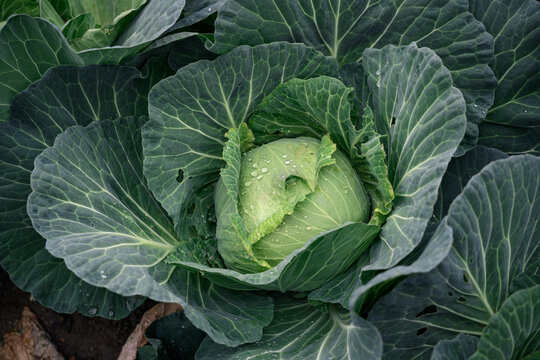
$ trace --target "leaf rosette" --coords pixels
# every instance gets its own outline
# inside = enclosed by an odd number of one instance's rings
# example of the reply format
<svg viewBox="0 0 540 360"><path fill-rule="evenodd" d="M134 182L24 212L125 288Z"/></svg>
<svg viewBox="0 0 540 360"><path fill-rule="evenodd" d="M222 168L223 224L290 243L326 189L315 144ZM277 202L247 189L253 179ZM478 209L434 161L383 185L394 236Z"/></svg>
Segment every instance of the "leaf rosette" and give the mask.
<svg viewBox="0 0 540 360"><path fill-rule="evenodd" d="M234 290L312 291L332 282L355 264L369 270L384 270L400 262L419 244L431 215L443 173L465 132L465 103L460 92L452 86L452 76L432 50L411 45L364 51L362 67L340 68L335 60L305 45L280 42L251 47L241 46L213 60L202 60L188 65L153 86L148 96L148 120L114 119L104 122L98 116L57 136L54 144L36 158L27 210L35 230L47 240L46 249L63 260L70 271L90 284L124 295L143 295L159 301L179 302L185 309L187 318L197 327L207 332L215 343L233 346L258 340L272 320L273 306L270 294L263 292L242 293ZM353 87L346 86L339 78L354 68L361 81ZM371 93L370 102L357 102L359 93ZM227 331L233 318L236 331ZM316 298L323 302L333 302L323 296ZM332 305L337 314L345 310Z"/></svg>

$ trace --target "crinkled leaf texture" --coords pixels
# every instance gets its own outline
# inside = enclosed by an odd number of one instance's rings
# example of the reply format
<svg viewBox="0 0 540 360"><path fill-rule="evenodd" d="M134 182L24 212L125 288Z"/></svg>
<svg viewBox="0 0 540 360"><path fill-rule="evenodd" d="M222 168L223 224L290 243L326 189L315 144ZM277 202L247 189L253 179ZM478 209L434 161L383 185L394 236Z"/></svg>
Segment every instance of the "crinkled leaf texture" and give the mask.
<svg viewBox="0 0 540 360"><path fill-rule="evenodd" d="M479 144L497 148L509 154L530 153L536 155L540 155L540 19L540 2L533 0L470 0L470 12L484 24L487 30L495 39L495 50L494 57L490 64L498 81L493 105L487 113L486 118L480 126Z"/></svg>
<svg viewBox="0 0 540 360"><path fill-rule="evenodd" d="M454 338L458 333L481 336L492 316L504 307L503 303L511 294L513 282L524 272L537 271L540 248L535 245L540 235L540 230L535 216L540 210L540 158L528 155L522 155L491 162L469 181L462 193L453 202L448 211L447 222L452 229L453 245L447 258L431 273L409 276L374 306L368 318L381 332L385 348L385 356L398 359L429 358L433 347L441 340Z"/></svg>
<svg viewBox="0 0 540 360"><path fill-rule="evenodd" d="M234 293L218 287L199 276L166 264L162 261L174 248L178 242L172 224L147 187L143 174L141 137L140 130L146 118L121 118L116 120L96 121L86 127L74 126L57 136L53 146L46 149L36 159L31 182L33 191L28 200L28 211L35 229L47 239L47 248L53 255L63 259L69 269L89 283L123 295L144 295L159 301L180 303L193 324L206 332L217 342L232 346L259 340L263 327L272 320L272 300L258 295Z"/></svg>
<svg viewBox="0 0 540 360"><path fill-rule="evenodd" d="M387 46L380 50L368 49L364 51L363 64L373 101L375 118L375 127L380 134L385 136L389 177L395 195L392 212L387 218L380 235L380 239L371 247L371 263L365 267L370 270L385 269L394 266L416 247L422 238L428 221L432 214L440 182L449 162L459 145L465 130L465 103L462 95L452 84L452 77L439 58L432 50L411 45L407 46Z"/></svg>
<svg viewBox="0 0 540 360"><path fill-rule="evenodd" d="M461 154L476 145L478 134L478 125L485 116L488 109L493 103L494 91L497 81L489 65L493 55L493 37L487 33L482 23L476 20L468 10L470 3L466 0L441 1L437 0L384 0L380 1L348 0L335 1L323 0L284 1L278 2L270 0L230 0L220 9L216 20L215 43L210 49L221 54L241 44L253 45L275 41L301 42L328 55L335 57L341 64L363 60L363 51L368 48L381 48L386 45L406 45L414 41L433 50L442 60L443 64L450 70L454 84L463 94L466 103L467 129L457 153Z"/></svg>
<svg viewBox="0 0 540 360"><path fill-rule="evenodd" d="M364 319L352 312L347 311L337 306L330 306L327 312L323 313L310 305L303 299L296 299L289 296L282 295L275 298L276 303L274 320L264 331L262 339L255 343L233 348L227 348L214 343L208 339L204 340L196 355L196 360L217 359L239 360L248 358L261 360L274 359L312 360L319 359L351 360L355 359L376 360L381 359L382 345L380 334L374 326Z"/></svg>
<svg viewBox="0 0 540 360"><path fill-rule="evenodd" d="M40 80L15 97L12 104L9 122L0 124L0 203L0 263L16 285L32 294L42 305L50 307L59 312L70 312L78 311L84 314L118 318L126 316L141 300L125 298L101 288L95 287L81 280L66 268L63 260L53 256L45 250L45 241L33 228L27 213L27 199L30 192L30 175L34 165L34 159L46 148L52 145L56 136L69 127L77 124L85 126L95 120L103 120L126 116L147 115L147 95L155 74L152 69L145 78L137 69L117 66L89 66L85 67L59 66L47 71ZM153 64L161 68L160 62Z"/></svg>
<svg viewBox="0 0 540 360"><path fill-rule="evenodd" d="M368 107L360 122L358 131L354 125L352 115L353 108L351 94L352 88L347 88L339 79L324 76L305 80L294 79L280 85L262 101L254 115L250 118L249 123L255 134L257 142L263 142L277 139L285 136L289 137L308 136L320 138L327 134L349 158L359 175L371 197L373 214L370 223L381 225L391 210L394 195L392 187L388 179L388 171L385 161L385 153L380 136L375 130L373 116Z"/></svg>

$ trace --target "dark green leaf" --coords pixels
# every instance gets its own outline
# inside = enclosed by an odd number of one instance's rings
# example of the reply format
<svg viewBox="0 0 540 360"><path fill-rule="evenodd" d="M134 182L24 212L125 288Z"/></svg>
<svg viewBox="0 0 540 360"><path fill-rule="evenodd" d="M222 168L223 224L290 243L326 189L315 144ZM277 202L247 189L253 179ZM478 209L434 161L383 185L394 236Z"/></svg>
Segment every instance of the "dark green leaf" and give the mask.
<svg viewBox="0 0 540 360"><path fill-rule="evenodd" d="M478 343L478 347L475 354L470 358L471 360L522 359L532 354L538 355L540 348L540 330L538 324L540 324L540 284L531 288L521 290L515 293L506 300L498 312L491 318Z"/></svg>
<svg viewBox="0 0 540 360"><path fill-rule="evenodd" d="M533 0L470 0L470 7L472 14L485 25L486 29L495 38L495 51L494 58L490 65L498 80L493 107L489 109L485 120L480 127L480 143L487 146L494 147L511 154L526 153L540 154L540 27L540 2Z"/></svg>
<svg viewBox="0 0 540 360"><path fill-rule="evenodd" d="M471 179L449 208L448 225L453 229L453 244L448 257L434 270L426 274L410 276L402 282L389 294L381 299L370 312L369 318L382 334L386 356L397 359L428 359L433 348L440 340L453 338L459 333L481 335L484 328L511 293L511 284L522 272L536 266L540 248L535 245L540 235L540 228L534 214L540 212L540 159L529 155L512 157L492 162Z"/></svg>
<svg viewBox="0 0 540 360"><path fill-rule="evenodd" d="M491 162L497 160L507 158L507 155L498 150L481 146L477 146L462 157L452 158L443 177L439 191L439 196L435 208L433 216L435 222L440 222L443 217L447 215L448 209L453 200L462 192L469 180L485 166Z"/></svg>
<svg viewBox="0 0 540 360"><path fill-rule="evenodd" d="M2 1L0 4L0 22L7 20L9 16L16 14L26 14L32 16L39 16L39 0L10 0L8 1Z"/></svg>
<svg viewBox="0 0 540 360"><path fill-rule="evenodd" d="M34 297L44 305L61 312L79 311L88 314L108 317L117 318L125 316L133 309L126 309L126 299L81 281L67 268L62 260L52 256L45 250L45 240L33 229L27 214L27 198L30 193L30 174L34 166L34 159L45 148L52 145L56 136L70 126L77 124L86 125L96 119L106 119L146 113L147 82L136 69L123 67L95 66L81 68L66 66L49 70L43 78L15 97L9 123L0 124L0 210L0 259L2 266L10 275L13 282L23 289L32 293ZM13 19L26 19L21 17Z"/></svg>
<svg viewBox="0 0 540 360"><path fill-rule="evenodd" d="M349 308L355 310L359 310L361 304L362 296L366 294L369 290L386 282L397 278L401 276L429 272L439 265L447 255L452 244L452 230L444 220L437 229L420 256L411 265L399 265L378 274L363 285L356 288L350 298Z"/></svg>
<svg viewBox="0 0 540 360"><path fill-rule="evenodd" d="M379 241L371 247L372 262L365 268L372 270L389 268L396 264L408 254L420 241L433 210L442 176L465 131L465 103L460 92L452 86L452 77L439 58L433 51L425 48L419 48L413 44L406 47L388 46L380 50L367 49L364 53L363 63L372 95L377 131L385 137L388 162L389 179L394 191L394 207L382 230Z"/></svg>
<svg viewBox="0 0 540 360"><path fill-rule="evenodd" d="M4 27L0 29L0 48L4 50L0 51L0 122L7 122L10 103L14 96L33 82L41 78L48 69L56 65L67 64L81 65L82 61L78 55L73 52L59 30L43 19L38 19L23 15L11 17ZM32 50L28 51L27 44L32 44Z"/></svg>
<svg viewBox="0 0 540 360"><path fill-rule="evenodd" d="M283 296L278 296L276 302L274 320L264 331L262 339L256 343L244 345L236 348L227 348L216 344L208 339L204 340L196 356L197 360L214 359L255 359L259 360L274 359L309 360L322 359L345 360L359 359L366 360L376 360L381 359L382 347L380 335L375 327L360 317L337 306L331 306L327 313L322 313L301 299Z"/></svg>
<svg viewBox="0 0 540 360"><path fill-rule="evenodd" d="M334 1L324 0L283 1L261 0L230 0L220 9L216 22L215 43L211 49L221 54L241 44L253 45L275 41L301 42L338 59L340 63L360 61L365 48L380 48L386 45L407 45L415 40L419 46L429 47L441 58L443 63L451 72L455 86L463 93L467 107L467 130L459 154L477 144L478 125L485 116L487 110L493 103L493 92L496 85L496 79L488 65L493 56L493 39L485 30L484 26L468 12L468 0L443 1L439 0L383 0L379 1L347 0Z"/></svg>
<svg viewBox="0 0 540 360"><path fill-rule="evenodd" d="M170 265L162 261L173 249L178 242L171 223L146 186L142 171L142 154L140 129L144 119L131 117L105 121L95 121L87 127L74 126L57 136L53 147L47 148L35 160L35 168L32 172L32 192L28 199L28 213L36 230L47 239L47 248L53 255L63 258L69 269L89 283L123 295L144 295L161 302L178 302L184 307L186 314L195 325L205 331L217 342L232 346L260 339L263 326L271 322L271 299L255 295L235 294ZM233 320L235 325L234 330L229 327Z"/></svg>
<svg viewBox="0 0 540 360"><path fill-rule="evenodd" d="M432 357L431 355L431 360L468 360L475 351L478 343L478 339L477 337L465 334L459 334L457 337L451 340L442 340L434 347Z"/></svg>

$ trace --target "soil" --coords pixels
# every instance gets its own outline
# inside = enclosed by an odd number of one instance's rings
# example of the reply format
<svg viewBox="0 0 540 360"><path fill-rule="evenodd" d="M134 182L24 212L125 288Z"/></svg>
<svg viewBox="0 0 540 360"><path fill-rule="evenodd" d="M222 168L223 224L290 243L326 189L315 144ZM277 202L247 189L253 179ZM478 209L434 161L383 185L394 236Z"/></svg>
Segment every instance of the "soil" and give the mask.
<svg viewBox="0 0 540 360"><path fill-rule="evenodd" d="M17 325L24 307L28 306L37 317L40 323L56 345L59 352L68 360L101 360L116 359L120 353L122 347L139 322L144 312L157 303L148 300L125 319L113 321L97 317L86 317L77 313L69 314L60 314L42 306L38 302L33 301L30 294L19 289L11 282L7 273L0 267L0 342L6 332L17 331Z"/></svg>

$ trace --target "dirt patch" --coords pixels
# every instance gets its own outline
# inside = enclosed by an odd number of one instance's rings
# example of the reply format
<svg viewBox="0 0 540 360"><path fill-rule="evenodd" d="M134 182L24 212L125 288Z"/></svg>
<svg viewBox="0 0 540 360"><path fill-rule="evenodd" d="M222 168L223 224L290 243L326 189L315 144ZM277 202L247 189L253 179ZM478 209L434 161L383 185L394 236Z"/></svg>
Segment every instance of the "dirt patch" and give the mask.
<svg viewBox="0 0 540 360"><path fill-rule="evenodd" d="M46 332L50 335L52 342L56 345L58 350L66 359L83 360L98 360L116 359L121 351L122 347L143 316L144 312L157 303L148 300L125 319L114 321L97 317L93 318L86 317L77 313L71 314L60 314L42 306L31 298L30 294L20 290L11 282L7 273L0 267L0 341L4 334L13 331L17 331L18 322L21 317L24 306L28 306L36 316Z"/></svg>

